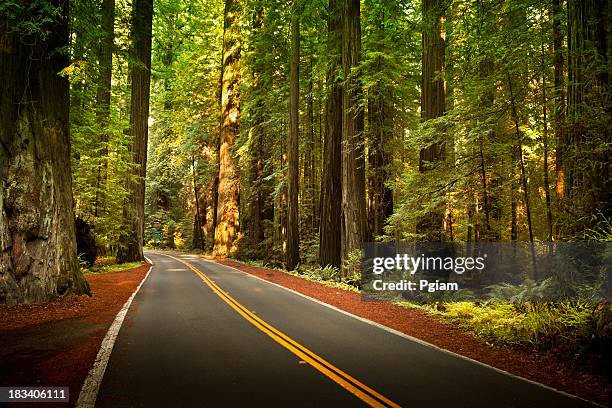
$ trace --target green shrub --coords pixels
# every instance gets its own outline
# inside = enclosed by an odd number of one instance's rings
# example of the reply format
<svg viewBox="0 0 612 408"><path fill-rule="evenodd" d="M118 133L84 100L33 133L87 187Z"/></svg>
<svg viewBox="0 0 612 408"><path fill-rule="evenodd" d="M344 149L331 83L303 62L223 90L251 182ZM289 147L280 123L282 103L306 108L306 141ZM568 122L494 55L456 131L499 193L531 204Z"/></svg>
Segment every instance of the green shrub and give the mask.
<svg viewBox="0 0 612 408"><path fill-rule="evenodd" d="M564 349L576 356L582 353L589 345L592 334L592 314L595 307L595 303L577 302L539 302L539 303L491 301L485 303L463 302L452 302L436 305L424 306L428 311L454 321L481 338L492 344L525 346L543 350L550 349L554 347Z"/></svg>

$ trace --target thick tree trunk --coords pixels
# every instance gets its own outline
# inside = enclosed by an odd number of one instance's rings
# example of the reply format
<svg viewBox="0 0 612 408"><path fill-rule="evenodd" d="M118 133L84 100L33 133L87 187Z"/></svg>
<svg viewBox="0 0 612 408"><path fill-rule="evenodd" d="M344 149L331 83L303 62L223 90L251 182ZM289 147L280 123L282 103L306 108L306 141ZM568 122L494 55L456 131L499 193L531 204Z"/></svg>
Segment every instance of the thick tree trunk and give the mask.
<svg viewBox="0 0 612 408"><path fill-rule="evenodd" d="M609 71L607 60L609 6L607 1L585 0L568 0L568 103L567 107L568 117L567 139L568 149L564 152L565 188L570 190L565 194L571 196L571 206L568 210L574 220L570 228L570 233L576 233L595 224L602 214L606 218L610 217L610 205L611 195L609 153L610 138L609 129L611 108L608 83Z"/></svg>
<svg viewBox="0 0 612 408"><path fill-rule="evenodd" d="M221 94L221 121L219 155L219 178L218 191L217 222L215 232L215 242L213 252L214 256L228 256L236 251L235 240L240 229L239 220L240 179L233 154L234 144L239 133L240 119L240 73L241 45L239 27L240 4L238 0L225 0L224 19L222 75Z"/></svg>
<svg viewBox="0 0 612 408"><path fill-rule="evenodd" d="M0 75L4 84L0 89L0 303L15 303L41 301L69 292L89 294L89 288L80 271L77 257L71 179L70 142L68 126L69 108L69 85L67 79L57 74L69 64L65 48L68 44L68 1L53 0L51 6L63 8L54 21L46 22L39 32L48 32L46 36L22 33L8 23L9 19L0 18ZM43 17L20 9L18 5L16 13L23 14L11 22Z"/></svg>
<svg viewBox="0 0 612 408"><path fill-rule="evenodd" d="M365 197L365 166L363 133L364 127L364 116L360 101L362 90L360 79L353 69L359 66L361 47L360 0L345 0L343 14L343 36L342 59L345 83L343 99L342 144L342 255L343 259L356 250L360 250L364 241L366 228Z"/></svg>
<svg viewBox="0 0 612 408"><path fill-rule="evenodd" d="M342 8L342 0L329 0L328 35L327 45L328 49L329 66L327 74L327 81L328 95L326 109L327 124L324 137L324 153L321 196L319 262L321 266L332 266L339 267L341 263L341 215L342 189L341 185L342 165L341 161L343 96L342 84L339 74L341 64L342 34L342 22L341 18Z"/></svg>
<svg viewBox="0 0 612 408"><path fill-rule="evenodd" d="M127 186L130 193L124 213L127 217L127 233L122 236L122 242L117 257L119 262L143 261L145 180L147 156L148 128L150 87L151 51L153 7L153 0L134 0L132 20L132 56L134 60L130 67L131 91L130 120L130 133L133 139L132 144L133 163L134 163L133 179L128 180Z"/></svg>
<svg viewBox="0 0 612 408"><path fill-rule="evenodd" d="M299 16L296 4L296 0L293 0L291 23L291 50L290 73L290 119L288 149L288 205L287 238L286 265L287 270L291 271L296 267L299 262L299 227L298 204L299 154L299 72L300 48Z"/></svg>
<svg viewBox="0 0 612 408"><path fill-rule="evenodd" d="M423 121L440 117L444 114L446 101L444 73L445 49L445 42L443 34L443 12L444 0L423 0L423 18L426 25L422 35L423 47L421 91L421 117ZM443 241L444 208L435 208L417 221L417 233L422 234L427 241ZM431 166L445 158L445 148L444 143L438 142L420 150L420 157L419 170L424 173Z"/></svg>

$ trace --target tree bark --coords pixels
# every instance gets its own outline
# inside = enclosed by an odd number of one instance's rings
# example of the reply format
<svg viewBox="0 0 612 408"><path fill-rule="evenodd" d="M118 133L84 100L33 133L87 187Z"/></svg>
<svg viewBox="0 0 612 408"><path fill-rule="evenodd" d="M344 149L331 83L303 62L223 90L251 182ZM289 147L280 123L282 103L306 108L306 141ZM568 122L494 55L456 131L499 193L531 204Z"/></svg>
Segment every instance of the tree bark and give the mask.
<svg viewBox="0 0 612 408"><path fill-rule="evenodd" d="M312 55L306 67L307 67L305 75L307 81L305 125L306 135L306 147L303 153L304 188L302 190L302 198L306 212L303 223L305 227L302 231L302 236L306 236L309 241L315 235L316 203L316 166L315 141L314 114L314 110L313 77L312 72L313 60Z"/></svg>
<svg viewBox="0 0 612 408"><path fill-rule="evenodd" d="M327 120L324 137L324 155L321 194L320 227L319 262L321 266L329 266L340 267L341 261L341 222L342 184L341 180L342 170L342 157L341 153L342 141L342 128L343 96L342 83L339 72L341 66L342 34L342 0L329 0L328 34L327 45L329 64L327 75L327 84L328 94L326 106L326 114Z"/></svg>
<svg viewBox="0 0 612 408"><path fill-rule="evenodd" d="M564 153L565 187L570 190L565 194L571 198L571 208L566 208L573 220L569 233L578 233L587 228L593 227L603 216L608 219L611 215L609 203L612 197L609 173L610 169L609 159L610 149L609 121L611 110L608 79L609 73L607 58L609 8L606 1L588 0L568 0L568 96L567 113L568 117L567 140L568 148Z"/></svg>
<svg viewBox="0 0 612 408"><path fill-rule="evenodd" d="M153 5L153 0L134 0L133 4L132 27L132 56L135 60L130 66L131 92L130 113L130 133L133 139L131 149L134 163L133 178L127 181L127 185L130 196L127 201L124 213L127 217L127 231L123 235L117 258L119 262L143 261L145 180L147 156L148 128L150 88L151 52Z"/></svg>
<svg viewBox="0 0 612 408"><path fill-rule="evenodd" d="M444 74L445 50L445 42L443 32L443 19L444 15L443 0L423 0L423 18L426 24L422 37L423 47L421 93L421 119L424 121L442 116L445 110L445 100L446 96ZM435 208L417 221L417 232L423 235L426 241L443 241L444 208ZM443 142L438 142L420 150L419 165L419 171L424 172L437 162L445 160L445 147Z"/></svg>
<svg viewBox="0 0 612 408"><path fill-rule="evenodd" d="M296 0L293 0L291 23L291 50L290 73L290 119L288 149L288 205L287 238L286 265L287 270L291 271L296 267L299 262L299 226L298 203L299 155L299 71L300 49L299 12L296 4Z"/></svg>
<svg viewBox="0 0 612 408"><path fill-rule="evenodd" d="M233 156L234 144L239 133L240 121L240 76L241 42L239 28L239 16L241 5L238 0L225 0L224 17L222 79L221 90L221 122L219 156L219 179L218 190L217 223L215 231L215 243L213 251L214 256L228 256L236 252L235 240L240 229L239 215L240 182L239 173Z"/></svg>
<svg viewBox="0 0 612 408"><path fill-rule="evenodd" d="M263 141L264 135L264 124L265 120L264 113L265 108L262 94L264 91L263 80L262 76L266 67L256 58L253 63L252 76L252 92L256 98L255 107L253 114L253 124L250 130L251 134L250 138L251 142L249 151L251 156L249 176L250 186L250 208L251 212L249 222L249 231L256 257L261 255L259 246L264 239L264 227L263 227L265 199L264 184L264 168L268 150L264 145ZM253 30L256 36L263 36L264 32L262 31L264 12L263 1L258 1L254 17ZM254 47L261 52L265 52L265 50L261 49L258 41Z"/></svg>
<svg viewBox="0 0 612 408"><path fill-rule="evenodd" d="M205 235L203 231L203 226L205 225L205 221L203 222L201 218L201 212L200 203L199 190L197 182L196 163L195 157L192 153L191 159L192 163L192 169L193 187L194 193L195 215L194 229L193 246L194 248L205 249ZM207 208L204 208L204 215Z"/></svg>
<svg viewBox="0 0 612 408"><path fill-rule="evenodd" d="M548 121L548 116L547 105L548 103L546 89L546 82L545 75L542 75L542 97L543 131L543 171L544 181L545 199L547 222L547 240L552 242L553 236L553 221L551 203L550 185L549 176L549 164ZM544 44L542 44L542 51L543 63L545 58L545 53Z"/></svg>
<svg viewBox="0 0 612 408"><path fill-rule="evenodd" d="M59 8L60 12L51 18L42 10L25 9L20 5L10 12L21 14L11 21L46 21L40 31L46 31L45 37L35 33L21 32L20 27L11 26L7 17L0 19L0 75L4 83L0 91L0 303L14 303L44 301L66 293L89 293L89 286L81 273L77 256L72 191L69 130L69 86L68 79L57 74L69 64L66 48L68 44L68 1L52 0L50 6Z"/></svg>
<svg viewBox="0 0 612 408"><path fill-rule="evenodd" d="M352 69L358 67L360 59L361 47L360 0L345 0L343 14L343 36L342 59L345 83L343 99L342 144L342 259L346 259L353 251L361 249L365 236L366 225L365 202L365 166L363 132L364 128L364 115L360 100L362 96L362 89L359 75ZM344 274L352 271L343 271Z"/></svg>
<svg viewBox="0 0 612 408"><path fill-rule="evenodd" d="M379 84L368 99L369 136L370 142L369 161L372 173L369 180L368 197L369 201L368 210L369 231L368 240L384 234L383 228L385 221L393 212L393 192L387 185L391 163L391 155L388 150L393 138L392 129L391 108L388 100L389 96L384 93L382 84Z"/></svg>

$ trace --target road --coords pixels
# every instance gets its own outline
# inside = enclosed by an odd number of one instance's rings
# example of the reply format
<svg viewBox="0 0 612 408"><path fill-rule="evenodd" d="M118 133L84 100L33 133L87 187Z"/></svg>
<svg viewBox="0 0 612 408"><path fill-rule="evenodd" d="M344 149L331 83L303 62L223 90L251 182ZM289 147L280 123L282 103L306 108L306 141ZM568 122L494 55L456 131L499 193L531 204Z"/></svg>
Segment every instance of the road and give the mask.
<svg viewBox="0 0 612 408"><path fill-rule="evenodd" d="M96 407L222 407L245 406L288 407L350 407L373 406L433 407L582 407L590 404L397 335L242 272L189 255L163 252L147 252L154 265L149 276L134 299L118 336L98 393Z"/></svg>

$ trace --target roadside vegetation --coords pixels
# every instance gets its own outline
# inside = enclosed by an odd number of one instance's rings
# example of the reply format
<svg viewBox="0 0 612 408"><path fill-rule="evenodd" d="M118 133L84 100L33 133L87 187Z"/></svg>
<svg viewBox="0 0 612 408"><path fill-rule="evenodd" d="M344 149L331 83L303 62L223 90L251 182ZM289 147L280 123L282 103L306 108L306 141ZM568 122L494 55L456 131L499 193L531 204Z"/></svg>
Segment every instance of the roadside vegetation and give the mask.
<svg viewBox="0 0 612 408"><path fill-rule="evenodd" d="M98 257L92 267L88 267L86 263L81 266L82 270L84 274L100 274L112 272L117 272L131 269L136 268L142 265L142 262L130 262L118 263L115 257Z"/></svg>

